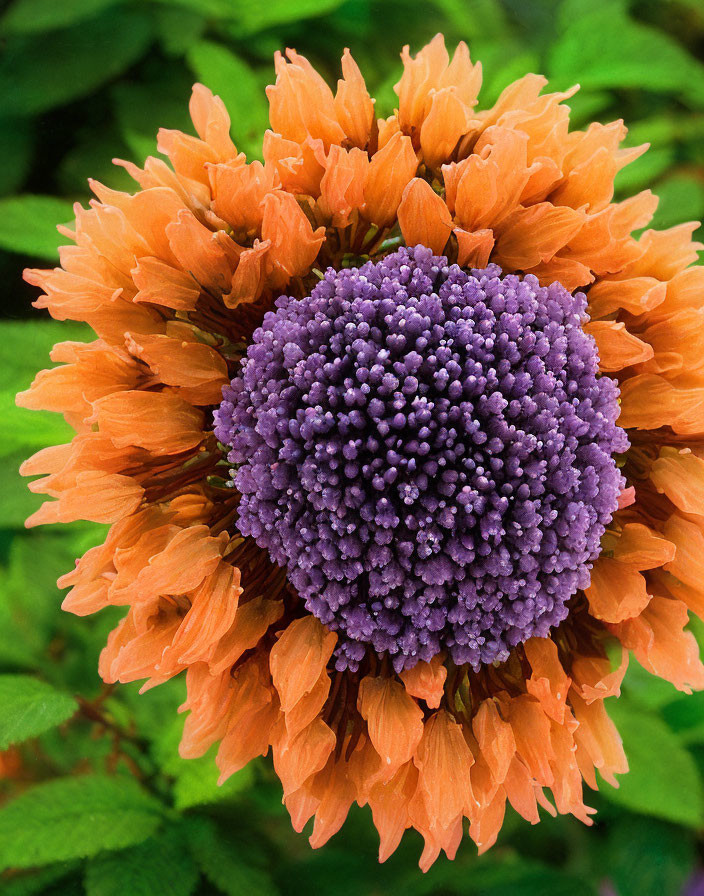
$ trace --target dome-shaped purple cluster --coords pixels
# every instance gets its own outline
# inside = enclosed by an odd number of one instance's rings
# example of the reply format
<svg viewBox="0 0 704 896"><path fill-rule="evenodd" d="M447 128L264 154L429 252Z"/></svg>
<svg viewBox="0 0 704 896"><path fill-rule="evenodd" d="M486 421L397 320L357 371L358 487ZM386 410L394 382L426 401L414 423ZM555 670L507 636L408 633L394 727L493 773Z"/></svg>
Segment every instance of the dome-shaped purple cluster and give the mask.
<svg viewBox="0 0 704 896"><path fill-rule="evenodd" d="M506 658L510 648L532 636L543 636L566 616L569 597L589 583L589 570L624 483L612 456L627 449L626 435L616 424L618 390L611 378L597 375L598 359L594 341L583 332L586 300L555 283L542 289L535 277L502 276L498 266L468 273L419 245L356 269L328 270L309 298L280 298L257 332L216 416L216 436L231 448L234 482L241 495L238 526L281 564L311 613L338 633L337 668L356 668L367 649L390 654L398 671L446 650L456 663L478 666Z"/></svg>

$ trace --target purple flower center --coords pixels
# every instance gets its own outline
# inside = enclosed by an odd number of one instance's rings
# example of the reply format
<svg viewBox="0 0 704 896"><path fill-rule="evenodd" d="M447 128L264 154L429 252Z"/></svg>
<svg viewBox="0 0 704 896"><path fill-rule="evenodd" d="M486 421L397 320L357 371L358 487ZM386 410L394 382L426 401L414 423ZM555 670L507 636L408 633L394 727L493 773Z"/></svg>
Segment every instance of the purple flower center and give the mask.
<svg viewBox="0 0 704 896"><path fill-rule="evenodd" d="M557 282L545 288L532 276L503 275L497 265L469 273L419 245L356 269L328 270L308 298L281 297L264 319L216 415L216 437L229 446L234 482L241 495L238 526L281 564L311 613L339 634L336 667L355 669L368 649L391 656L397 671L446 651L456 663L475 667L505 659L513 646L533 636L544 636L567 616L569 599L589 582L589 570L624 483L612 456L627 449L626 434L616 425L618 389L612 379L599 375L595 342L583 332L586 296L572 295Z"/></svg>

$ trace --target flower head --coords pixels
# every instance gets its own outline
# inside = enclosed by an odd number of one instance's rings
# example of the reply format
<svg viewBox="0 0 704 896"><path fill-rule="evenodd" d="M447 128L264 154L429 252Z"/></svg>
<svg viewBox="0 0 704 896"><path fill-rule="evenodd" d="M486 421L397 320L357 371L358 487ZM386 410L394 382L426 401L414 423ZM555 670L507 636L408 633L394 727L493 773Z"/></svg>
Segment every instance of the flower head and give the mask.
<svg viewBox="0 0 704 896"><path fill-rule="evenodd" d="M23 465L34 489L51 497L28 524L89 519L112 525L104 543L88 551L59 583L70 588L63 606L81 616L114 604L128 609L100 657L100 673L107 682L145 679L148 688L186 671L184 757L200 755L216 742L222 778L269 750L296 830L315 817L310 843L319 847L341 827L351 803L369 804L385 860L410 826L425 837L422 868L460 844L465 819L480 851L497 840L507 802L533 823L540 807L590 821L582 790L628 770L620 739L603 706L618 691L631 651L645 668L687 691L704 685L704 673L687 614L704 614L704 367L701 297L704 280L690 226L644 231L658 201L648 192L614 204L613 177L643 149L621 149L622 122L569 131L568 93L542 93L545 80L531 74L507 88L491 109L477 106L482 71L461 43L451 60L439 35L414 58L404 49L397 112L378 120L361 73L346 50L336 93L294 50L278 56L262 163L237 154L223 102L196 84L190 106L197 137L162 130L158 146L170 162L123 163L140 187L131 195L91 183L97 199L80 208L59 268L25 274L45 292L36 303L57 318L86 321L97 334L93 343L61 343L20 403L60 411L77 431L72 444L44 449ZM613 667L609 645L621 644L622 661Z"/></svg>
<svg viewBox="0 0 704 896"><path fill-rule="evenodd" d="M567 616L569 598L589 584L589 569L624 484L612 455L627 448L624 432L614 424L618 411L615 381L599 374L596 346L583 330L585 295L572 295L557 283L542 288L535 277L502 276L497 266L470 273L421 247L401 250L358 269L330 270L308 298L280 298L253 336L246 361L216 415L215 435L228 446L240 498L237 527L251 537L280 565L312 614L339 634L335 667L358 669L368 649L391 657L398 672L445 651L456 665L480 666L508 659L511 648L533 636L543 637Z"/></svg>

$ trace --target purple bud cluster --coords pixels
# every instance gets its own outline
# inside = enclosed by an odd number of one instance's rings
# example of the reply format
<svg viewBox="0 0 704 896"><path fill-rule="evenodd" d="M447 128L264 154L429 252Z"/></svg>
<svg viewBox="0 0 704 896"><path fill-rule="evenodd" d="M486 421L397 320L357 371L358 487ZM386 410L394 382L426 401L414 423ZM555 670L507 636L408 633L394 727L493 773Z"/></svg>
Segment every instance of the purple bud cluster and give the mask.
<svg viewBox="0 0 704 896"><path fill-rule="evenodd" d="M309 298L282 297L264 319L216 415L216 436L229 447L235 485L241 494L238 526L281 564L311 613L338 634L337 669L356 668L367 649L390 655L398 672L446 650L455 663L474 666L504 660L513 646L533 636L544 636L567 615L569 599L589 582L589 571L624 484L612 455L628 448L625 433L616 425L618 389L612 379L599 375L596 345L582 329L587 301L582 293L573 296L558 283L542 288L534 276L503 275L496 265L470 273L418 245L356 269L328 270Z"/></svg>

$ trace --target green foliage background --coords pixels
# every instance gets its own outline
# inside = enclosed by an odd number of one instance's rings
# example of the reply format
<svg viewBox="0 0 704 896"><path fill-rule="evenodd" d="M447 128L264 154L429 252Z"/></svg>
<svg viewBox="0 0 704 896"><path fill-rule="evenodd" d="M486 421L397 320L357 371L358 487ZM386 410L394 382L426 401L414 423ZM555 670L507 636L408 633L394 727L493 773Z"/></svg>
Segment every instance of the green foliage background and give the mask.
<svg viewBox="0 0 704 896"><path fill-rule="evenodd" d="M16 473L20 461L35 450L69 437L62 421L14 408L14 392L26 387L56 341L83 337L81 326L54 323L29 308L34 293L21 282L21 268L55 262L59 240L54 225L70 220L72 201L86 201L89 175L117 188L132 189L125 174L109 162L115 156L141 161L154 150L157 126L188 128L187 104L192 81L201 80L221 95L232 112L234 141L252 157L258 156L268 114L263 89L272 78L272 53L288 45L306 53L334 84L343 47L350 46L384 115L393 109L399 50L407 41L415 50L441 29L451 44L464 38L486 71L481 103L491 103L506 83L530 70L543 72L561 89L579 81L583 89L571 102L575 124L623 117L631 127L629 143L651 142L652 149L618 177L620 195L650 186L662 197L655 224L664 227L704 216L704 0L199 0L9 0L0 16L0 278L4 286L0 344L0 746L0 847L1 896L86 893L90 896L337 894L465 894L469 896L668 896L680 893L703 859L704 694L685 697L632 664L621 699L609 707L623 734L632 769L619 790L605 789L588 801L600 810L592 829L570 818L546 819L535 829L511 815L495 849L479 859L468 840L453 864L441 859L425 877L416 868L420 839L408 833L399 851L383 866L376 865L377 843L368 810L354 810L342 832L318 853L290 829L277 783L265 762L252 765L218 789L212 756L186 763L177 755L184 684L178 679L139 697L136 685L105 690L97 677L97 655L116 619L113 613L81 620L61 612L56 580L100 535L100 526L82 525L26 533L22 521L39 504Z"/></svg>

